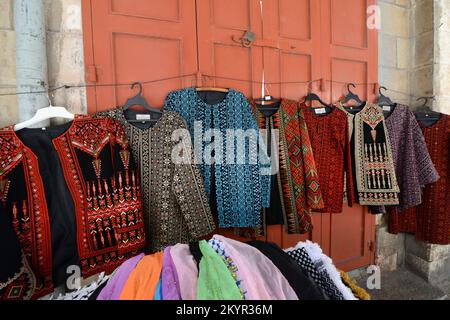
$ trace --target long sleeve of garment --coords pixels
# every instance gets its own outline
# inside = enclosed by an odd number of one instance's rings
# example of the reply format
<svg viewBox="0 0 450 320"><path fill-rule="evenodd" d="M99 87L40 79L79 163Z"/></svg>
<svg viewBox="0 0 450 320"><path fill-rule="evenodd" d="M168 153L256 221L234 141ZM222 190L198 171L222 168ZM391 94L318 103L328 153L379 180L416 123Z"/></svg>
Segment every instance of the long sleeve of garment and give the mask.
<svg viewBox="0 0 450 320"><path fill-rule="evenodd" d="M184 220L189 230L191 239L199 238L211 232L215 229L215 225L206 194L201 174L196 164L195 159L191 145L191 138L184 122L180 129L184 134L179 142L181 149L181 153L179 158L180 162L175 161L174 173L173 177L172 186L173 191L177 199Z"/></svg>
<svg viewBox="0 0 450 320"><path fill-rule="evenodd" d="M349 206L353 205L355 201L355 196L353 180L353 174L352 161L351 152L350 135L348 126L348 122L345 126L346 137L348 137L345 141L345 153L344 157L345 165L346 188L347 196L347 202Z"/></svg>
<svg viewBox="0 0 450 320"><path fill-rule="evenodd" d="M301 107L297 107L297 115L299 127L299 132L301 140L301 150L303 154L303 161L305 177L305 187L306 207L312 210L324 208L324 203L321 188L318 182L318 177L316 165L314 158L313 151L308 131L306 122Z"/></svg>
<svg viewBox="0 0 450 320"><path fill-rule="evenodd" d="M418 175L418 181L421 188L423 188L427 185L438 181L440 177L431 159L424 136L416 119L413 116L411 119L411 125L413 133L413 141L415 141L415 149L414 147L415 154L414 159L415 159ZM410 205L413 206L417 204L411 203Z"/></svg>

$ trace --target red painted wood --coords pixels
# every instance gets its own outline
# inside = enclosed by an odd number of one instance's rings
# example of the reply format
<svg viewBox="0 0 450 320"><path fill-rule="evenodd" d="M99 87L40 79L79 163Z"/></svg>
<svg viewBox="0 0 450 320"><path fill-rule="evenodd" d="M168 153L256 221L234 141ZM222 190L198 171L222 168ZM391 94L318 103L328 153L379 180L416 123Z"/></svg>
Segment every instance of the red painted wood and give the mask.
<svg viewBox="0 0 450 320"><path fill-rule="evenodd" d="M322 95L325 101L335 102L346 93L346 83L350 82L358 84L356 89L352 89L363 100L373 101L375 97L374 85L366 85L360 83L376 83L378 79L377 69L378 69L377 57L378 48L377 31L367 29L367 6L375 4L376 0L320 0L321 8L321 72L324 79L334 81L334 83L327 82ZM345 270L349 270L373 263L375 256L374 251L369 250L370 242L375 243L375 218L365 207L357 206L351 208L345 208L342 214L323 214L321 246L325 253L331 256L338 267Z"/></svg>
<svg viewBox="0 0 450 320"><path fill-rule="evenodd" d="M194 85L232 87L242 91L248 96L259 97L264 94L299 100L310 90L320 94L324 100L334 102L346 92L345 82L364 83L377 81L377 31L366 29L366 8L376 0L277 0L263 1L262 13L259 0L147 0L83 0L83 20L85 51L86 78L93 80L92 70L97 70L97 84L120 83L149 80L196 73L204 75L196 80L196 76L144 85L144 94L152 105L160 106L169 90ZM345 209L342 214L313 214L314 231L306 235L288 235L282 226L270 226L266 239L285 247L293 246L300 240L310 239L319 243L325 252L333 258L339 268L348 270L374 263L374 251L369 251L369 242L375 243L375 218L364 208L356 206ZM132 93L127 86L91 88L87 89L88 109L90 113L123 103ZM355 90L362 99L374 100L373 86L360 85ZM256 40L248 47L242 46L239 40L247 29L256 34ZM265 82L280 82L322 80L307 84L260 85L264 73ZM222 234L236 238L231 230L219 230ZM254 84L230 79L253 80ZM343 82L331 84L329 80Z"/></svg>
<svg viewBox="0 0 450 320"><path fill-rule="evenodd" d="M167 0L163 2L158 0L96 0L91 2L90 12L92 21L91 37L84 39L92 48L92 52L88 56L98 70L98 79L97 84L102 85L113 83L130 83L136 81L142 82L164 78L197 73L197 54L195 0ZM96 87L95 97L89 96L89 112L110 108L125 102L133 93L128 86L108 87ZM143 93L151 105L156 107L161 106L167 93L172 90L195 84L193 76L188 78L168 80L160 82L145 84ZM86 4L83 9L88 9Z"/></svg>

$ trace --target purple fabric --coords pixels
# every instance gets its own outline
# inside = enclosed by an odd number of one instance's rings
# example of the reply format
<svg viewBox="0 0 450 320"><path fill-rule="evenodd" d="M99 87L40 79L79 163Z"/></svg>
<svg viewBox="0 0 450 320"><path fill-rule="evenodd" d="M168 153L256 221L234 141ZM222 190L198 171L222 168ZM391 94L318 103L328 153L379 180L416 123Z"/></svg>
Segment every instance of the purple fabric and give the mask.
<svg viewBox="0 0 450 320"><path fill-rule="evenodd" d="M103 289L97 298L97 300L119 300L120 295L127 280L130 274L134 269L140 260L144 257L143 253L138 255L131 258L126 261L119 267Z"/></svg>
<svg viewBox="0 0 450 320"><path fill-rule="evenodd" d="M164 251L163 257L162 278L162 294L164 300L181 300L181 294L178 277L174 263L171 254L171 247L167 247Z"/></svg>
<svg viewBox="0 0 450 320"><path fill-rule="evenodd" d="M396 175L400 190L400 204L393 207L393 210L402 211L407 208L419 205L422 201L422 190L425 185L435 182L440 178L431 160L423 134L417 121L412 111L405 105L397 104L391 115L387 117L385 121L387 128L391 145L393 156ZM373 207L373 209L383 210L383 207Z"/></svg>

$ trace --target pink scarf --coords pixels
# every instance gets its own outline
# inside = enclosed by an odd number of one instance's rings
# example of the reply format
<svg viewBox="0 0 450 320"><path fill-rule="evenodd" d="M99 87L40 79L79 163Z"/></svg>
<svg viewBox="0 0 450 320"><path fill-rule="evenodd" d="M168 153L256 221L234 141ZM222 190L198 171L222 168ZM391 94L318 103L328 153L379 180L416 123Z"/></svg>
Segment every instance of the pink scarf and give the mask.
<svg viewBox="0 0 450 320"><path fill-rule="evenodd" d="M233 260L237 267L239 275L247 291L247 298L250 300L298 300L298 297L285 278L274 264L263 254L255 248L244 243L240 242L218 235L214 235L214 238L223 242L227 253Z"/></svg>
<svg viewBox="0 0 450 320"><path fill-rule="evenodd" d="M198 271L196 262L190 251L189 246L185 244L177 244L171 248L170 254L171 254L178 278L180 289L181 296L182 300L197 300L197 289Z"/></svg>

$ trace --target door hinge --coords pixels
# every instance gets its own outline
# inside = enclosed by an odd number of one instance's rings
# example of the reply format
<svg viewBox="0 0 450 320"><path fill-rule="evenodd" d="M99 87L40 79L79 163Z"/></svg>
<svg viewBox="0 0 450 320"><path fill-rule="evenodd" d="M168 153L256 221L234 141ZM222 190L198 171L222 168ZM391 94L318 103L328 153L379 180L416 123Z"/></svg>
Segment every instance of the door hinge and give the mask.
<svg viewBox="0 0 450 320"><path fill-rule="evenodd" d="M368 240L368 248L370 251L374 251L374 242L370 240L369 242Z"/></svg>
<svg viewBox="0 0 450 320"><path fill-rule="evenodd" d="M97 66L93 65L89 65L87 68L86 77L87 82L94 82L94 83L98 81Z"/></svg>

